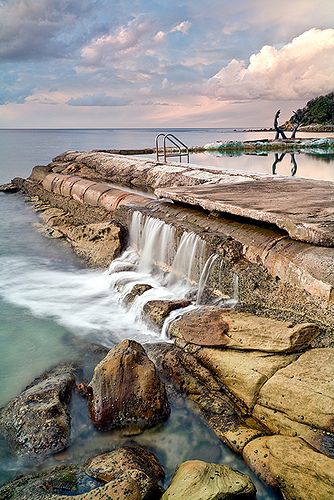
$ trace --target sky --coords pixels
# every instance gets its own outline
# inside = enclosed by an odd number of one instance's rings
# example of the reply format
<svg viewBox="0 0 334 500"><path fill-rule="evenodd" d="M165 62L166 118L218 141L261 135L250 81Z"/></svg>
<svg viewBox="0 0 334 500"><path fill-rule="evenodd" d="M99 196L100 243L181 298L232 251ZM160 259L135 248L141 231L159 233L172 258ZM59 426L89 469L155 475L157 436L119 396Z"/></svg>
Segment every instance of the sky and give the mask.
<svg viewBox="0 0 334 500"><path fill-rule="evenodd" d="M277 109L281 109L282 121L289 118L294 110L305 105L312 97L334 91L334 0L166 0L0 0L0 128L101 128L112 127L270 127Z"/></svg>

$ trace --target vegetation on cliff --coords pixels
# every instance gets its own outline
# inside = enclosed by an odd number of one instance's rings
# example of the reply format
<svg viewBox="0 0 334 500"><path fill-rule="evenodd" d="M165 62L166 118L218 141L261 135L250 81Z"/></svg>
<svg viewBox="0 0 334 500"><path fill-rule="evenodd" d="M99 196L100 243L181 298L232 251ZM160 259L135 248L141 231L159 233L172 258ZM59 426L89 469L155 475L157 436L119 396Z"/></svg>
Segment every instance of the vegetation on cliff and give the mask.
<svg viewBox="0 0 334 500"><path fill-rule="evenodd" d="M306 126L315 124L320 125L334 125L334 92L324 95L319 96L307 102L306 106L302 109L298 109L290 119L287 123L293 124L296 120L296 118L302 117L302 125L306 125Z"/></svg>

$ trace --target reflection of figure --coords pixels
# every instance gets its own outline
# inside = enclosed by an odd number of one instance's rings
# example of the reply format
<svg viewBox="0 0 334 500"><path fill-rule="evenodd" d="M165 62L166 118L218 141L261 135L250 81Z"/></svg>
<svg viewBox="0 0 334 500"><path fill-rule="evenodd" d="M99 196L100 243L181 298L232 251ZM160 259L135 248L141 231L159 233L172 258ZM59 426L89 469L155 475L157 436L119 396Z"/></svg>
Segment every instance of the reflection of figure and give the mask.
<svg viewBox="0 0 334 500"><path fill-rule="evenodd" d="M280 110L279 109L276 113L274 120L274 127L276 131L275 139L279 139L280 134L281 135L283 139L287 139L287 138L282 128L278 124L278 119L280 114Z"/></svg>
<svg viewBox="0 0 334 500"><path fill-rule="evenodd" d="M275 153L275 159L272 165L272 175L276 175L277 164L281 162L285 156L287 154L284 152L279 155L278 153ZM290 153L290 157L291 157L290 161L292 165L291 172L291 176L293 176L296 174L297 170L297 164L294 153Z"/></svg>
<svg viewBox="0 0 334 500"><path fill-rule="evenodd" d="M281 162L285 156L286 153L284 152L285 153L281 153L281 155L278 155L278 153L275 153L275 159L272 165L272 175L276 175L276 169L277 163Z"/></svg>
<svg viewBox="0 0 334 500"><path fill-rule="evenodd" d="M295 154L294 153L290 153L291 159L292 168L291 169L291 175L294 176L296 174L297 170L297 163L295 158Z"/></svg>

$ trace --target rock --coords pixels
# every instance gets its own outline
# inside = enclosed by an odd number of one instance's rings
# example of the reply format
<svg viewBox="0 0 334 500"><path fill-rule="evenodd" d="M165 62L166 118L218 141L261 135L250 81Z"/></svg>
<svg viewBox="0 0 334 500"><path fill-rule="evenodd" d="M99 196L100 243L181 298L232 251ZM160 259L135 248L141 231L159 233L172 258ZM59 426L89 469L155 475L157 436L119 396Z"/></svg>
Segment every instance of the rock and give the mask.
<svg viewBox="0 0 334 500"><path fill-rule="evenodd" d="M97 481L85 475L81 467L70 465L62 465L45 471L30 475L21 476L0 488L0 500L50 500L58 497L52 493L68 493L72 495L80 492L84 482L87 489L91 489L101 485Z"/></svg>
<svg viewBox="0 0 334 500"><path fill-rule="evenodd" d="M212 346L223 346L227 344L229 340L227 336L228 325L224 319L224 313L222 309L214 307L202 307L198 309L184 314L179 318L171 322L169 327L168 332L171 337L175 337L183 339L187 343L189 342L197 345Z"/></svg>
<svg viewBox="0 0 334 500"><path fill-rule="evenodd" d="M6 184L0 184L0 192L9 193L15 193L19 191L19 187L16 185L12 183L8 183Z"/></svg>
<svg viewBox="0 0 334 500"><path fill-rule="evenodd" d="M122 248L121 228L111 222L102 222L76 226L61 226L57 229L64 234L78 254L86 258L91 265L96 265L102 267L107 267L110 263L120 252Z"/></svg>
<svg viewBox="0 0 334 500"><path fill-rule="evenodd" d="M334 460L327 457L316 451L309 446L301 439L296 437L273 436L267 437L268 436L256 439L248 444L244 449L243 455L245 460L254 471L269 485L273 487L279 487L287 500L328 500L333 497L334 485Z"/></svg>
<svg viewBox="0 0 334 500"><path fill-rule="evenodd" d="M198 362L194 356L186 352L182 349L170 344L155 344L147 347L149 355L154 359L157 365L164 375L171 380L178 390L185 394L191 401L195 402L207 421L209 425L219 438L223 440L229 447L238 452L253 438L263 434L260 424L254 426L254 422L249 422L253 428L244 421L243 411L237 406L218 382L213 374Z"/></svg>
<svg viewBox="0 0 334 500"><path fill-rule="evenodd" d="M283 433L300 435L314 446L334 456L334 349L324 348L310 350L301 355L298 360L288 366L277 371L261 388L254 410L256 417L273 432L280 428Z"/></svg>
<svg viewBox="0 0 334 500"><path fill-rule="evenodd" d="M124 303L129 304L133 303L136 298L152 288L152 286L148 284L139 284L141 283L134 285L129 293L124 297Z"/></svg>
<svg viewBox="0 0 334 500"><path fill-rule="evenodd" d="M153 497L161 492L158 482L164 479L164 472L160 464L155 455L143 447L139 446L127 446L95 457L89 462L85 468L86 473L90 476L102 481L107 482L113 481L126 472L129 476L136 480L141 494L140 498Z"/></svg>
<svg viewBox="0 0 334 500"><path fill-rule="evenodd" d="M135 341L125 340L109 351L107 356L96 366L93 377L89 385L91 393L89 400L89 411L93 424L101 429L122 428L124 433L129 435L138 433L146 428L154 426L158 422L167 418L169 414L169 406L164 385L159 378L154 364L147 356L143 347Z"/></svg>
<svg viewBox="0 0 334 500"><path fill-rule="evenodd" d="M309 179L291 179L285 178L270 178L222 185L221 183L191 186L175 186L164 189L160 186L154 193L159 197L166 198L184 203L201 207L206 210L213 211L235 215L261 222L267 222L287 231L291 239L299 240L321 246L334 247L334 227L333 210L334 188L333 183L325 181Z"/></svg>
<svg viewBox="0 0 334 500"><path fill-rule="evenodd" d="M164 472L155 456L143 447L134 446L120 448L109 453L105 453L93 458L85 467L70 465L59 466L30 476L23 476L7 484L0 489L0 499L13 500L36 500L43 499L56 500L67 499L73 496L78 499L83 500L108 498L130 500L142 500L150 498L160 498L162 491L158 482L164 478Z"/></svg>
<svg viewBox="0 0 334 500"><path fill-rule="evenodd" d="M74 374L76 369L73 364L62 364L54 368L37 378L18 396L11 401L0 412L0 430L19 454L40 455L55 453L64 449L69 445L70 437L70 418L68 406L75 380Z"/></svg>
<svg viewBox="0 0 334 500"><path fill-rule="evenodd" d="M140 500L145 499L141 495L139 486L137 482L139 478L134 475L134 478L125 472L122 476L104 485L94 489L88 492L77 495L74 498L78 500L116 500ZM47 497L50 500L67 500L71 497L67 495L52 495Z"/></svg>
<svg viewBox="0 0 334 500"><path fill-rule="evenodd" d="M148 301L144 306L143 310L148 320L155 325L162 328L165 320L170 313L175 310L187 307L191 304L190 300L183 299L179 300L156 300Z"/></svg>
<svg viewBox="0 0 334 500"><path fill-rule="evenodd" d="M249 477L224 465L203 462L198 460L185 461L179 466L174 475L171 483L162 497L162 500L185 500L220 500L237 498L250 499L255 499L256 495L256 490L254 485Z"/></svg>
<svg viewBox="0 0 334 500"><path fill-rule="evenodd" d="M221 383L231 391L238 399L246 404L248 408L252 409L256 401L259 392L261 388L276 371L287 366L298 358L298 354L281 355L275 355L257 351L239 351L203 348L194 354L197 359L213 373L214 373Z"/></svg>
<svg viewBox="0 0 334 500"><path fill-rule="evenodd" d="M308 323L292 326L291 323L253 315L249 313L236 311L229 311L216 307L205 306L185 314L180 318L172 322L169 328L170 335L194 344L210 346L219 346L231 349L253 350L269 352L292 352L307 348L308 344L320 333L317 325Z"/></svg>

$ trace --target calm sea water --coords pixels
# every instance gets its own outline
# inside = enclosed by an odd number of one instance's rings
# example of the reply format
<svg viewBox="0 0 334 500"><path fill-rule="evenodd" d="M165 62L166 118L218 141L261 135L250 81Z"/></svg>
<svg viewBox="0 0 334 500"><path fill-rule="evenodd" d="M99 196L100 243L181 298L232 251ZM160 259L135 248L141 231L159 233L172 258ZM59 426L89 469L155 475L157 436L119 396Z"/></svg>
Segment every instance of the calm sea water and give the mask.
<svg viewBox="0 0 334 500"><path fill-rule="evenodd" d="M106 272L99 270L87 270L64 241L45 239L34 227L39 220L20 194L6 195L0 193L0 348L1 355L0 372L0 407L16 395L35 377L59 361L81 358L86 341L112 346L123 338L135 338L141 341L152 340L154 334L140 327L135 326L110 293ZM34 165L48 163L53 156L70 149L85 150L97 148L131 148L152 147L157 131L152 129L130 130L0 130L0 184L16 176L28 176ZM157 452L166 468L168 478L179 461L195 458L226 463L246 472L246 466L217 439L181 399L174 406L172 416L167 424L142 435L138 440ZM115 433L98 434L91 427L78 400L73 410L79 431L74 432L73 444L68 453L67 461L84 460L95 451L110 448L122 443L122 438ZM236 132L224 129L173 130L188 145L200 145L217 140L254 139L259 134ZM4 442L0 440L0 483L26 471L34 470L36 464L15 459ZM308 169L322 169L321 178L329 178L334 168L333 158L308 158ZM232 168L239 168L242 158L223 158L209 157L209 164L221 161ZM258 499L275 498L274 494L257 481ZM251 158L260 172L266 168L263 157ZM199 163L208 159L197 157ZM53 464L53 459L48 459L48 465Z"/></svg>

